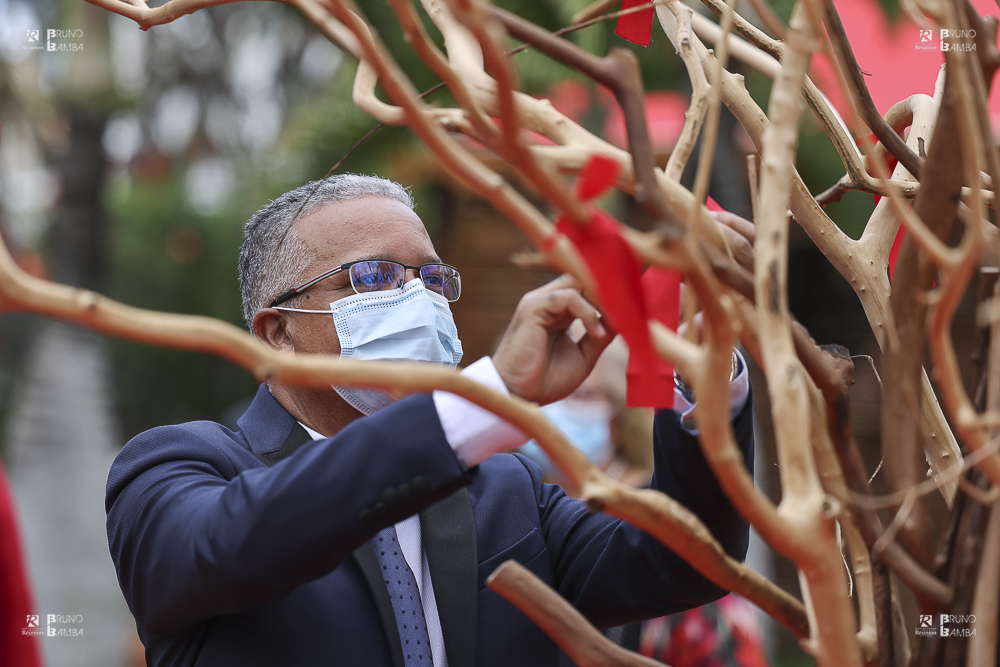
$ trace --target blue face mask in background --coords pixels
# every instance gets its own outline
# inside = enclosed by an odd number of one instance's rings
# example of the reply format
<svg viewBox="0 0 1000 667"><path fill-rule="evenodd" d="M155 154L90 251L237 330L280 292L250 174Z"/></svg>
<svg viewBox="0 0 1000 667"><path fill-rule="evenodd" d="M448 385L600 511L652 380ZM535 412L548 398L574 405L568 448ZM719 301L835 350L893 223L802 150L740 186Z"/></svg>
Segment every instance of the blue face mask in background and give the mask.
<svg viewBox="0 0 1000 667"><path fill-rule="evenodd" d="M407 361L434 363L456 367L462 357L462 347L448 302L443 296L425 289L420 279L415 279L406 283L402 289L351 295L330 304L341 348L340 359ZM338 394L351 405L367 416L396 400L389 393L381 389L332 385Z"/></svg>
<svg viewBox="0 0 1000 667"><path fill-rule="evenodd" d="M606 401L584 400L575 399L572 397L541 407L541 411L566 437L572 444L586 454L590 461L599 466L606 464L611 457L613 448L610 425L613 414L612 406ZM554 474L555 469L536 442L532 439L518 450L538 464L546 475Z"/></svg>

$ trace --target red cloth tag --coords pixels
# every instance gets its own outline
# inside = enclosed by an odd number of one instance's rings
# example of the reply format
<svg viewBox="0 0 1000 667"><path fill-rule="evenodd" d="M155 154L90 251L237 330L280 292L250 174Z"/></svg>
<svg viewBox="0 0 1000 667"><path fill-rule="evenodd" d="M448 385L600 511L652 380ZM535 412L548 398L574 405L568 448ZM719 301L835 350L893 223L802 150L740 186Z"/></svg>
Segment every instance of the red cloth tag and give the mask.
<svg viewBox="0 0 1000 667"><path fill-rule="evenodd" d="M906 230L905 226L901 224L898 230L889 254L888 262L890 281L893 278L898 257L906 234Z"/></svg>
<svg viewBox="0 0 1000 667"><path fill-rule="evenodd" d="M661 267L651 266L642 275L641 284L648 316L674 331L678 328L679 316L681 274L677 271L669 270ZM652 373L656 378L656 384L660 401L655 407L662 408L673 408L674 365L658 355L654 355ZM628 373L630 390L632 386L632 376L641 372L639 368L634 367L630 355ZM662 395L665 388L669 388L669 396Z"/></svg>
<svg viewBox="0 0 1000 667"><path fill-rule="evenodd" d="M905 227L901 224L898 230L892 246L888 260L890 280L893 277L897 260L905 234ZM889 153L886 160L886 167L890 177L898 161ZM866 170L874 177L875 176L874 169L869 162L870 156L866 156L865 161ZM874 145L878 140L874 133L867 135ZM873 195L875 205L877 206L882 196L877 195ZM856 143L860 146L862 143L859 138Z"/></svg>
<svg viewBox="0 0 1000 667"><path fill-rule="evenodd" d="M618 222L600 208L593 208L589 225L577 226L563 216L557 222L557 228L573 242L595 277L605 309L605 314L616 329L621 332L629 346L628 387L627 403L630 407L673 407L673 369L654 353L648 327L650 313L660 319L659 309L663 310L662 321L669 326L672 321L668 312L671 292L670 283L661 276L672 272L654 272L649 280L651 292L647 294L640 279L639 262L621 234ZM580 173L576 191L585 202L597 197L615 182L619 167L616 161L595 154ZM673 325L676 329L677 299L674 295Z"/></svg>
<svg viewBox="0 0 1000 667"><path fill-rule="evenodd" d="M617 35L631 42L647 47L650 43L653 19L653 8L650 0L623 0L621 10L626 10L649 3L651 7L646 11L640 11L619 17L615 31Z"/></svg>
<svg viewBox="0 0 1000 667"><path fill-rule="evenodd" d="M595 153L579 173L575 188L576 195L585 202L591 201L601 195L614 185L620 169L619 163L612 159Z"/></svg>
<svg viewBox="0 0 1000 667"><path fill-rule="evenodd" d="M898 162L892 155L887 153L886 166L890 178ZM871 165L869 161L871 156L865 156L865 166L866 170L871 176L876 177L875 169ZM878 140L874 133L870 133L868 136L873 146L878 142ZM881 196L877 195L873 195L875 204L879 203ZM856 140L856 144L860 146L863 144L860 138Z"/></svg>

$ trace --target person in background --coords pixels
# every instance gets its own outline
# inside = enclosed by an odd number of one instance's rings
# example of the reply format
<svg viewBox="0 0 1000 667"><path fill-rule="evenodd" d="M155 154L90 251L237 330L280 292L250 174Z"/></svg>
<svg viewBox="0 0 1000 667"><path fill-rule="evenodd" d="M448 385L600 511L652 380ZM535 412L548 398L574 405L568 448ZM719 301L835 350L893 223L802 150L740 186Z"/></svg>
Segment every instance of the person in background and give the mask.
<svg viewBox="0 0 1000 667"><path fill-rule="evenodd" d="M626 382L625 371L629 349L620 335L606 349L590 374L577 390L564 399L539 408L542 412L567 438L571 443L586 454L589 460L612 478L637 487L647 486L653 472L652 436L654 411L649 408L630 408L626 406ZM546 482L564 484L565 478L553 466L535 441L531 440L517 451L527 456L541 467Z"/></svg>

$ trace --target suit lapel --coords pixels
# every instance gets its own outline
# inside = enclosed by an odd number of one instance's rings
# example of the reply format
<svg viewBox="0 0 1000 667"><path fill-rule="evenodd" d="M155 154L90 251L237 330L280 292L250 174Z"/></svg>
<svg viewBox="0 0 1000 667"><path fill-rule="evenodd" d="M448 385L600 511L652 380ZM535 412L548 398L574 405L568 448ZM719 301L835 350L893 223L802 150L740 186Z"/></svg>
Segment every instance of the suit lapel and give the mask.
<svg viewBox="0 0 1000 667"><path fill-rule="evenodd" d="M404 667L403 654L393 607L371 542L367 542L352 553L373 594L378 612L387 638L393 667ZM295 423L289 435L279 449L267 452L250 451L269 468L292 454L299 448L313 439L299 423Z"/></svg>
<svg viewBox="0 0 1000 667"><path fill-rule="evenodd" d="M388 643L390 653L394 667L404 667L403 653L395 614L382 572L373 547L370 542L366 542L352 553L366 579L375 601Z"/></svg>
<svg viewBox="0 0 1000 667"><path fill-rule="evenodd" d="M462 489L420 513L422 543L428 559L433 587L443 634L449 667L476 667L477 612L477 534L471 499L467 489Z"/></svg>
<svg viewBox="0 0 1000 667"><path fill-rule="evenodd" d="M300 424L296 422L287 438L279 449L269 452L259 452L251 449L251 453L266 465L270 467L292 454L303 445L313 440L308 433Z"/></svg>
<svg viewBox="0 0 1000 667"><path fill-rule="evenodd" d="M422 546L427 555L449 667L475 667L476 661L478 561L476 543L476 529L469 490L462 489L420 513ZM250 452L270 468L312 440L308 433L262 386L251 408L240 420L240 425L251 445ZM372 592L388 643L393 667L404 667L403 653L393 607L373 547L368 541L352 553ZM257 420L250 419L249 414L269 411L274 413Z"/></svg>

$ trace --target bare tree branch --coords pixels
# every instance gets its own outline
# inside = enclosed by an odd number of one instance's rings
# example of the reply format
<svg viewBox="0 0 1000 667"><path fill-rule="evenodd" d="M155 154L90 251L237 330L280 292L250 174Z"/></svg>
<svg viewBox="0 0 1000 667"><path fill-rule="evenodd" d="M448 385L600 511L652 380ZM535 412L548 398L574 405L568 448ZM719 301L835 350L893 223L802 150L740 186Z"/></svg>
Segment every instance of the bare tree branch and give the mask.
<svg viewBox="0 0 1000 667"><path fill-rule="evenodd" d="M800 107L798 102L811 54L818 41L806 2L800 0L795 6L789 28L789 48L783 57L782 69L772 89L769 105L771 124L765 139L762 157L761 204L755 247L757 256L755 282L762 352L767 375L783 491L782 506L807 538L808 544L800 543L791 555L799 565L808 589L807 601L824 601L809 608L817 665L861 665L861 654L854 636L853 610L846 603L846 588L831 519L830 501L820 486L810 445L810 410L808 400L807 375L795 353L787 301L787 209L794 172L792 165Z"/></svg>
<svg viewBox="0 0 1000 667"><path fill-rule="evenodd" d="M850 91L865 122L878 139L901 164L915 177L919 180L921 173L922 161L906 144L903 140L884 120L875 105L849 42L838 12L832 1L825 4L826 10L825 21L832 45L842 65L843 72L850 84Z"/></svg>
<svg viewBox="0 0 1000 667"><path fill-rule="evenodd" d="M568 602L515 560L508 560L495 570L486 581L490 588L524 613L552 638L578 667L663 667L661 663L629 651L615 644L597 630Z"/></svg>

